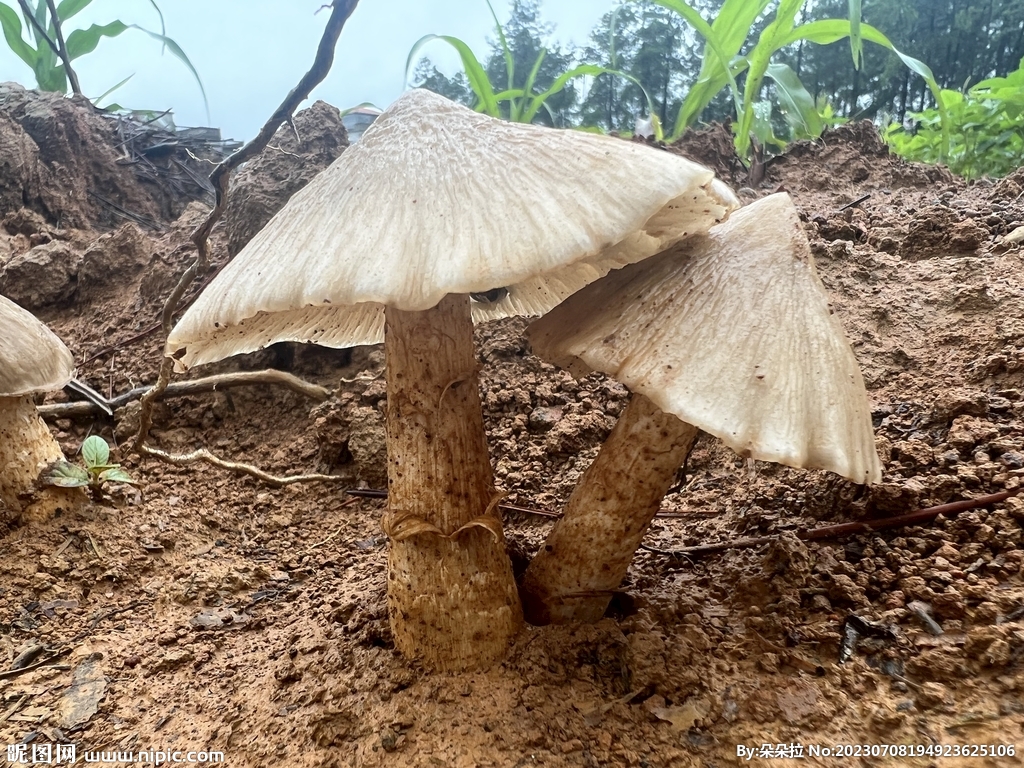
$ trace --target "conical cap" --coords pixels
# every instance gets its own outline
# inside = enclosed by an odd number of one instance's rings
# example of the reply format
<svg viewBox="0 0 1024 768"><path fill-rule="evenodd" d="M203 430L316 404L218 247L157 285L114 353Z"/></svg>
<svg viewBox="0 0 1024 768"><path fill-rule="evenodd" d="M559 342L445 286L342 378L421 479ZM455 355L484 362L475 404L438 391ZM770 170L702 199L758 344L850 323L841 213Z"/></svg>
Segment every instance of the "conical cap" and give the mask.
<svg viewBox="0 0 1024 768"><path fill-rule="evenodd" d="M661 409L716 436L740 455L796 467L826 469L860 483L879 482L881 475L866 391L854 354L836 318L830 314L827 294L817 275L808 243L792 201L786 194L774 194L739 210L705 236L697 237L644 262L621 269L583 289L530 327L529 334L536 355L579 373L597 369L653 400Z"/></svg>
<svg viewBox="0 0 1024 768"><path fill-rule="evenodd" d="M70 351L57 336L29 312L0 294L0 397L19 396L35 392L56 390L64 386L73 376L74 363Z"/></svg>
<svg viewBox="0 0 1024 768"><path fill-rule="evenodd" d="M474 319L540 314L610 270L646 258L688 235L706 231L738 204L734 194L704 167L664 151L610 137L506 122L487 117L424 90L404 93L338 160L297 193L223 270L184 315L168 339L168 352L186 366L215 360L282 340L307 341L339 347L382 341L384 305L413 311L430 308L448 293L483 293L497 289L496 300L474 302Z"/></svg>

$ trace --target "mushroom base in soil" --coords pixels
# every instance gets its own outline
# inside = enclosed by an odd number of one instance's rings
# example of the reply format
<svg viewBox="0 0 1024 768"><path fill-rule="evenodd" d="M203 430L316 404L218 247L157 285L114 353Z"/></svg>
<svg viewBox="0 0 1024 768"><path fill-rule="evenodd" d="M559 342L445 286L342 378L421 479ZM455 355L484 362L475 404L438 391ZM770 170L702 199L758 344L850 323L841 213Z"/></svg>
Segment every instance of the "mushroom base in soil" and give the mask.
<svg viewBox="0 0 1024 768"><path fill-rule="evenodd" d="M24 524L51 518L59 510L68 510L86 501L82 489L66 489L40 485L39 478L47 467L65 458L60 447L39 415L31 395L16 397L0 397L0 506L4 507Z"/></svg>
<svg viewBox="0 0 1024 768"><path fill-rule="evenodd" d="M594 623L604 615L615 589L621 584L633 555L653 519L680 466L684 463L699 430L662 411L643 395L633 395L596 458L575 487L561 518L528 570L521 587L525 618L534 625L580 621Z"/></svg>
<svg viewBox="0 0 1024 768"><path fill-rule="evenodd" d="M522 623L522 612L497 510L498 495L494 486L483 423L469 295L449 295L431 310L405 311L389 308L385 312L385 366L388 390L386 424L388 464L388 509L382 525L390 541L388 557L388 603L396 648L431 668L446 671L487 666L503 658Z"/></svg>
<svg viewBox="0 0 1024 768"><path fill-rule="evenodd" d="M881 476L865 387L854 354L830 308L796 211L787 194L775 194L742 208L704 237L696 237L656 257L614 272L583 289L529 327L534 353L577 374L600 370L629 387L635 394L609 438L571 496L566 511L527 570L522 591L527 617L533 623L592 621L600 618L685 455L698 427L712 434L741 455L794 467L827 469L860 484L878 482Z"/></svg>

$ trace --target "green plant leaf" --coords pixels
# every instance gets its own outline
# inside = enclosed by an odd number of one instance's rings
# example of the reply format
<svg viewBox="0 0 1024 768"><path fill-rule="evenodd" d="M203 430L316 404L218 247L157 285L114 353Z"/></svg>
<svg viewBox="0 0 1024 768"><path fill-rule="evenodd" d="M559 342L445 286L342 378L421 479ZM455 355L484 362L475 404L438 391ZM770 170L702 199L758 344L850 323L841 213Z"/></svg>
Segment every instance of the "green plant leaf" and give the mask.
<svg viewBox="0 0 1024 768"><path fill-rule="evenodd" d="M413 46L407 58L405 80L407 84L417 52L426 44L435 40L440 40L452 46L459 55L469 83L478 101L477 110L485 113L494 117L501 117L497 100L494 97L494 91L485 70L470 47L460 39L450 36L429 34L420 38Z"/></svg>
<svg viewBox="0 0 1024 768"><path fill-rule="evenodd" d="M94 468L108 465L110 453L108 444L103 438L97 435L91 435L82 443L81 450L81 454L85 463L88 468Z"/></svg>
<svg viewBox="0 0 1024 768"><path fill-rule="evenodd" d="M189 70L200 89L204 102L204 106L208 122L210 119L209 106L206 92L198 72L188 57L176 42L171 38L163 34L153 32L137 25L131 24L130 28L136 29L152 38L161 42L172 55L179 59L186 67Z"/></svg>
<svg viewBox="0 0 1024 768"><path fill-rule="evenodd" d="M57 14L62 23L70 19L91 4L92 0L63 0L57 6Z"/></svg>
<svg viewBox="0 0 1024 768"><path fill-rule="evenodd" d="M94 24L85 29L74 30L66 39L66 50L70 59L74 60L95 50L100 40L104 37L113 38L125 32L129 27L120 21L115 21L105 25L98 25Z"/></svg>
<svg viewBox="0 0 1024 768"><path fill-rule="evenodd" d="M781 106L785 112L785 117L792 127L797 138L815 138L821 135L824 123L813 98L800 81L795 72L785 64L777 63L767 66L766 75L774 81Z"/></svg>
<svg viewBox="0 0 1024 768"><path fill-rule="evenodd" d="M738 122L735 140L737 155L745 160L749 150L750 133L755 116L753 105L759 97L763 80L771 58L780 47L779 41L783 39L792 31L796 15L805 0L781 0L774 18L762 32L755 46L747 55L749 66L744 85L742 108L737 112Z"/></svg>
<svg viewBox="0 0 1024 768"><path fill-rule="evenodd" d="M58 462L50 467L43 479L45 483L55 486L69 488L89 486L90 478L88 472L80 466L66 462Z"/></svg>
<svg viewBox="0 0 1024 768"><path fill-rule="evenodd" d="M767 0L754 2L743 0L726 0L713 24L709 25L697 11L683 0L655 0L656 3L681 15L705 40L706 45L699 74L683 102L670 139L675 140L694 122L725 84L729 85L733 97L737 116L742 112L740 91L734 77L737 73L735 59L755 19L767 4ZM747 19L749 23L744 28L742 22Z"/></svg>
<svg viewBox="0 0 1024 768"><path fill-rule="evenodd" d="M9 48L27 65L34 70L38 57L38 51L25 41L22 37L22 25L18 13L4 3L0 3L0 24L3 30L5 40Z"/></svg>
<svg viewBox="0 0 1024 768"><path fill-rule="evenodd" d="M113 467L102 472L98 478L100 482L113 482L137 485L137 481L129 475L126 471L119 467Z"/></svg>

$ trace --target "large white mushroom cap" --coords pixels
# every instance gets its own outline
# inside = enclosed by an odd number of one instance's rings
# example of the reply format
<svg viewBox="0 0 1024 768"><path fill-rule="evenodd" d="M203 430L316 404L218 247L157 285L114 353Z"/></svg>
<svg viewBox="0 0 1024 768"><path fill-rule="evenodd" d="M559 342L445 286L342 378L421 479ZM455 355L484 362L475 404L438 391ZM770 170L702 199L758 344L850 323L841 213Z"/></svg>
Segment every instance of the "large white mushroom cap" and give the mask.
<svg viewBox="0 0 1024 768"><path fill-rule="evenodd" d="M0 397L16 397L32 393L55 390L62 387L72 378L74 365L72 354L57 336L29 312L0 294Z"/></svg>
<svg viewBox="0 0 1024 768"><path fill-rule="evenodd" d="M743 208L703 237L694 238L658 256L613 273L576 294L530 327L529 335L536 354L577 373L600 370L652 400L661 409L716 436L740 455L796 467L826 469L860 483L878 482L881 476L866 391L854 354L837 319L830 314L827 294L817 275L810 249L793 204L787 194L775 194Z"/></svg>
<svg viewBox="0 0 1024 768"><path fill-rule="evenodd" d="M420 311L434 306L447 294L483 293L501 288L497 302L474 302L474 319L540 314L610 270L651 256L688 235L706 231L738 205L735 195L706 168L670 153L606 136L505 122L482 115L425 90L406 92L380 116L357 143L293 197L223 270L180 320L168 339L167 349L184 367L258 349L276 341L310 341L339 348L383 340L383 306Z"/></svg>

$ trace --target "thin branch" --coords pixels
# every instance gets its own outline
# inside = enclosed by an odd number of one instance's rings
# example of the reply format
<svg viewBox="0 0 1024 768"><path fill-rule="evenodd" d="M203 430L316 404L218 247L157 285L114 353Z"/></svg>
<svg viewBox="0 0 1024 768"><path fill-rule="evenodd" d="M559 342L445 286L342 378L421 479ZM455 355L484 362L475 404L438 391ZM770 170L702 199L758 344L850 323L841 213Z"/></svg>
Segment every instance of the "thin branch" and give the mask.
<svg viewBox="0 0 1024 768"><path fill-rule="evenodd" d="M327 388L311 383L284 371L270 369L261 371L228 373L168 384L163 397L177 397L215 391L221 389L254 384L268 384L279 385L317 401L327 400L331 393ZM52 418L91 416L103 415L104 411L99 404L87 400L43 405L36 408L42 416ZM110 410L114 410L141 398L151 391L153 387L138 387L105 401Z"/></svg>
<svg viewBox="0 0 1024 768"><path fill-rule="evenodd" d="M315 86L325 78L333 62L336 43L347 20L356 7L358 0L333 0L331 15L327 23L312 66L273 114L256 137L237 152L220 163L211 173L210 180L216 194L216 205L205 220L190 236L197 250L196 260L183 274L165 303L162 316L162 326L166 337L172 328L174 313L183 295L198 274L206 271L209 261L209 237L215 224L219 221L226 207L231 171L264 149L278 128L308 96ZM142 399L139 428L133 448L142 456L152 456L174 464L173 457L165 452L152 450L147 444L148 433L151 428L154 404L162 395L168 386L173 367L172 358L164 357L156 384Z"/></svg>
<svg viewBox="0 0 1024 768"><path fill-rule="evenodd" d="M54 0L46 0L47 6L51 15L58 46L57 52L64 65L66 75L68 79L74 95L82 95L81 88L76 74L72 67L61 27L60 20Z"/></svg>
<svg viewBox="0 0 1024 768"><path fill-rule="evenodd" d="M985 496L922 509L903 515L858 522L844 523L795 532L796 537L804 541L817 541L925 523L933 520L940 515L953 515L1003 501L1020 493L1024 486L1015 489ZM672 550L649 550L668 555L691 558L730 550L756 547L776 541L778 536L763 536L742 538L713 544L701 545Z"/></svg>

